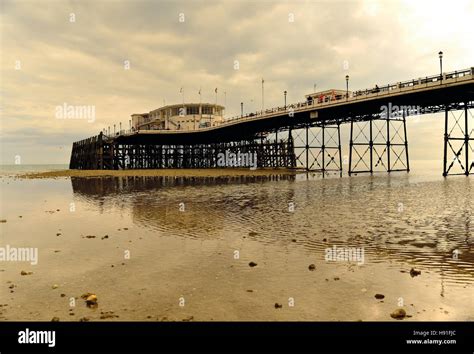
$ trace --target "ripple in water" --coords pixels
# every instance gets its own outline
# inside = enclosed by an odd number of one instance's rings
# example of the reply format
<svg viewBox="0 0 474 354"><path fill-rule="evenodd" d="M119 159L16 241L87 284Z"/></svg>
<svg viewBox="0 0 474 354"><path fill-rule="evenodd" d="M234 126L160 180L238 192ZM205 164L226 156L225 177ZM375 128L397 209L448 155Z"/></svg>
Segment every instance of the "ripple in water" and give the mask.
<svg viewBox="0 0 474 354"><path fill-rule="evenodd" d="M342 247L363 247L365 251L365 262L369 264L387 263L398 269L414 266L440 274L447 283L458 284L474 283L474 254L471 243L474 229L472 180L468 178L454 178L446 180L410 182L409 175L388 176L380 177L303 179L292 176L220 178L187 178L139 177L82 179L72 178L73 194L94 208L99 208L104 212L120 211L130 213L135 224L146 229L154 230L165 236L187 238L224 240L228 237L247 238L259 243L277 245L284 254L289 244L294 243L304 251L324 257L324 250L335 245Z"/></svg>

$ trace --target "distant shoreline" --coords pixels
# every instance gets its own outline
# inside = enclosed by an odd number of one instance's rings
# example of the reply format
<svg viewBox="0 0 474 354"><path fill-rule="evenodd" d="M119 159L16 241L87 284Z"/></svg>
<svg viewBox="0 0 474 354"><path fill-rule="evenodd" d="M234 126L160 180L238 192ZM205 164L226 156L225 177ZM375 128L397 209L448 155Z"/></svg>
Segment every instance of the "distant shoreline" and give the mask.
<svg viewBox="0 0 474 354"><path fill-rule="evenodd" d="M123 170L58 170L42 172L33 172L18 174L14 177L29 179L54 178L73 177L81 177L85 178L96 177L185 177L213 177L256 176L289 175L294 175L306 172L302 170L278 169L258 169L254 170L246 169L237 169L229 168L227 169L143 169L139 170L135 169Z"/></svg>

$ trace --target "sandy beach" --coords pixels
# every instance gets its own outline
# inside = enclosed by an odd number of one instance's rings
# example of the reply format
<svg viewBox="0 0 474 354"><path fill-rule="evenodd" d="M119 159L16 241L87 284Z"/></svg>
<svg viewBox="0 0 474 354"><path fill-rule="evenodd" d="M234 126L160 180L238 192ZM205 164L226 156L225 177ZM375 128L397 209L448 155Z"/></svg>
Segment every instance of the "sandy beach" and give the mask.
<svg viewBox="0 0 474 354"><path fill-rule="evenodd" d="M385 175L372 177L311 179L295 178L292 171L230 170L51 171L1 178L2 198L1 223L2 247L28 247L37 249L37 263L7 260L0 263L0 320L81 321L242 321L274 320L303 321L399 321L390 315L402 307L406 312L405 321L436 320L474 320L473 284L473 257L469 238L472 233L472 182L464 177L444 180L438 176ZM358 259L327 260L327 251L334 249L357 249ZM86 300L92 296L98 306L89 306ZM452 250L459 250L459 258L453 259ZM433 194L440 198L438 203L431 203Z"/></svg>

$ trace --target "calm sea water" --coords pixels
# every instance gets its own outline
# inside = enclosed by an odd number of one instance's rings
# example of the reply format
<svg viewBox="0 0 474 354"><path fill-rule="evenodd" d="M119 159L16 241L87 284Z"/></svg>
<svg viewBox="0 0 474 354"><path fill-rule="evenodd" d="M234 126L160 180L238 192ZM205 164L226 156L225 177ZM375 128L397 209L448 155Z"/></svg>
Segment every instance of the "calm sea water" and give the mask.
<svg viewBox="0 0 474 354"><path fill-rule="evenodd" d="M265 178L156 178L144 177L23 180L4 175L1 179L1 204L0 217L1 244L39 248L39 263L35 266L19 262L0 262L1 302L7 304L0 311L0 318L7 320L50 319L55 315L64 320L77 320L84 317L94 320L391 320L390 313L401 306L408 312L410 320L474 320L474 215L473 211L474 185L472 177L455 176L443 179L438 166L431 164L418 169L414 163L415 170L408 174L321 178L319 174ZM363 250L364 260L327 260L328 248ZM68 299L88 292L97 293L100 309L89 309L81 303L71 311ZM409 275L412 268L421 272L417 277ZM21 270L32 271L32 275L20 276ZM374 294L384 294L384 300L375 299ZM315 265L315 271L308 270L310 263ZM275 302L284 307L275 309ZM112 313L104 318L103 312Z"/></svg>

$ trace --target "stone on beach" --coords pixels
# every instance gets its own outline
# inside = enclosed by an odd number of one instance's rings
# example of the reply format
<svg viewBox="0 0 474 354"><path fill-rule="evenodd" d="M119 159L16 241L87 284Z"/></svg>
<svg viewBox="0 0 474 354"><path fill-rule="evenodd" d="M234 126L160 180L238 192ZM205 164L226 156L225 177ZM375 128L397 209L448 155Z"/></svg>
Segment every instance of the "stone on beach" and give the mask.
<svg viewBox="0 0 474 354"><path fill-rule="evenodd" d="M400 320L406 317L407 315L405 310L401 308L402 309L397 309L390 314L390 315L392 318Z"/></svg>
<svg viewBox="0 0 474 354"><path fill-rule="evenodd" d="M28 275L30 275L34 273L32 272L27 272L22 270L20 274L23 276Z"/></svg>
<svg viewBox="0 0 474 354"><path fill-rule="evenodd" d="M386 297L382 294L375 294L375 298L378 299L383 299Z"/></svg>
<svg viewBox="0 0 474 354"><path fill-rule="evenodd" d="M257 266L257 263L256 263L252 261L252 262L249 263L250 268L251 267L253 267Z"/></svg>
<svg viewBox="0 0 474 354"><path fill-rule="evenodd" d="M310 264L308 267L308 268L310 271L314 271L316 268L315 264Z"/></svg>
<svg viewBox="0 0 474 354"><path fill-rule="evenodd" d="M416 270L413 268L411 268L410 273L411 277L413 277L417 276L421 274L421 271Z"/></svg>
<svg viewBox="0 0 474 354"><path fill-rule="evenodd" d="M84 294L80 297L86 301L87 308L88 307L97 307L97 301L98 299L96 295L92 293L86 293Z"/></svg>

